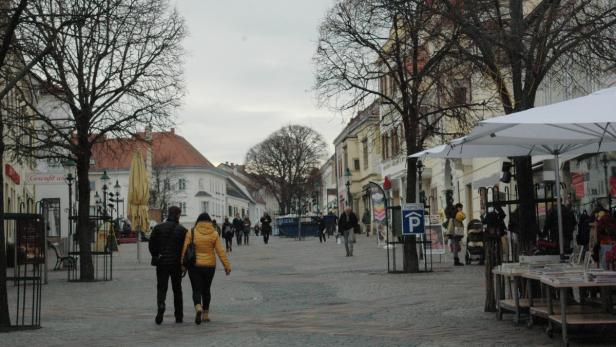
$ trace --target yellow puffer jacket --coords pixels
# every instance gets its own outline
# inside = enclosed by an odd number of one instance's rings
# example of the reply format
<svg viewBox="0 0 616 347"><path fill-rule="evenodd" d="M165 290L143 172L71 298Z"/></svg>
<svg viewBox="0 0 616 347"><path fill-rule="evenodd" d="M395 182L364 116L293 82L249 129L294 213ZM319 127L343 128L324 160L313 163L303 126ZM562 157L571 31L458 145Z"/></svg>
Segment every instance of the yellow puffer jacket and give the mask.
<svg viewBox="0 0 616 347"><path fill-rule="evenodd" d="M199 222L195 227L186 233L186 235L182 252L182 260L191 240L192 234L194 231L194 241L196 253L196 265L202 267L216 267L216 254L217 254L225 269L231 271L231 266L223 247L218 233L210 222Z"/></svg>

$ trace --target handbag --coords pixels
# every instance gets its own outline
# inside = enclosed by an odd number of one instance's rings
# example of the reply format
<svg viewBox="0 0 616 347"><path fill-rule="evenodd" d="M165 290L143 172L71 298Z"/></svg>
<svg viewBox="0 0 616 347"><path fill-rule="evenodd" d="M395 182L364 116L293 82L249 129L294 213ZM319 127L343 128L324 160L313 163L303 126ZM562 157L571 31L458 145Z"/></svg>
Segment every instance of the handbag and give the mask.
<svg viewBox="0 0 616 347"><path fill-rule="evenodd" d="M353 233L356 234L360 234L361 232L360 226L361 225L357 224L353 226Z"/></svg>
<svg viewBox="0 0 616 347"><path fill-rule="evenodd" d="M184 267L189 268L193 267L196 263L196 251L194 241L194 227L191 231L191 240L187 247L186 251L184 255L183 262Z"/></svg>

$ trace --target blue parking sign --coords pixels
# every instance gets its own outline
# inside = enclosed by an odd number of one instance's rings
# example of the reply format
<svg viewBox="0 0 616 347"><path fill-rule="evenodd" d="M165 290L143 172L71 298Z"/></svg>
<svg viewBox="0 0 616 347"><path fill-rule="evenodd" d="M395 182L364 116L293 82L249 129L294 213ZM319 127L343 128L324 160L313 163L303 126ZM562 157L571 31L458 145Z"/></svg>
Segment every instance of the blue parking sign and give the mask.
<svg viewBox="0 0 616 347"><path fill-rule="evenodd" d="M402 236L415 235L422 235L425 233L425 229L424 208L423 204L413 204L404 204L402 207Z"/></svg>

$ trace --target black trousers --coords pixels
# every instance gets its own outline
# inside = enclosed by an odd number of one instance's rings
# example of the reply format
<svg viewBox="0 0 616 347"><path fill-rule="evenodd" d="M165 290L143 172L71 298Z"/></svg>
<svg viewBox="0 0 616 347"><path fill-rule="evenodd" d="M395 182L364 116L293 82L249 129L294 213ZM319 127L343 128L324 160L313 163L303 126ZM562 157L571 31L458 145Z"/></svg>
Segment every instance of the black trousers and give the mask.
<svg viewBox="0 0 616 347"><path fill-rule="evenodd" d="M233 245L232 241L233 239L229 237L225 238L226 249L228 252L232 251L232 245Z"/></svg>
<svg viewBox="0 0 616 347"><path fill-rule="evenodd" d="M325 230L320 230L319 233L319 241L322 242L326 242L326 239Z"/></svg>
<svg viewBox="0 0 616 347"><path fill-rule="evenodd" d="M245 245L249 245L249 232L244 231L244 237L243 241Z"/></svg>
<svg viewBox="0 0 616 347"><path fill-rule="evenodd" d="M238 246L242 244L242 238L243 232L236 231L236 233L235 231L236 242Z"/></svg>
<svg viewBox="0 0 616 347"><path fill-rule="evenodd" d="M268 244L270 233L268 232L263 232L263 239L265 244Z"/></svg>
<svg viewBox="0 0 616 347"><path fill-rule="evenodd" d="M166 266L162 265L156 267L157 283L157 303L159 307L164 307L168 288L169 279L171 279L173 293L174 295L174 308L176 317L183 317L183 300L181 282L182 278L181 274L181 270L179 266Z"/></svg>
<svg viewBox="0 0 616 347"><path fill-rule="evenodd" d="M215 273L216 267L202 267L194 266L188 270L188 272L191 283L193 294L192 292L193 301L194 305L201 304L204 310L209 310L210 303L211 299L211 294L210 290L212 282Z"/></svg>

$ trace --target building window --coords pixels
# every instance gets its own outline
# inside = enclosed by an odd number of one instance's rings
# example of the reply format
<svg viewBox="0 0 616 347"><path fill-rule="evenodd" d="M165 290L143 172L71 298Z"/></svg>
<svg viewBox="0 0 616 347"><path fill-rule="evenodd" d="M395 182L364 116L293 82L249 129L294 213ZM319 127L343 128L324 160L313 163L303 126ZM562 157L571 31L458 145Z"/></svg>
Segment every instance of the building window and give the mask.
<svg viewBox="0 0 616 347"><path fill-rule="evenodd" d="M60 212L61 214L60 202L60 198L51 198L47 199L43 199L44 203L42 205L44 211L43 214L44 216L48 217L45 221L45 227L47 235L51 237L56 237L61 236L60 229L61 229Z"/></svg>
<svg viewBox="0 0 616 347"><path fill-rule="evenodd" d="M182 178L178 179L178 189L182 191L185 190L186 190L186 180L185 178Z"/></svg>
<svg viewBox="0 0 616 347"><path fill-rule="evenodd" d="M360 169L360 163L359 159L355 158L357 159L353 159L353 166L355 171L359 171Z"/></svg>
<svg viewBox="0 0 616 347"><path fill-rule="evenodd" d="M179 206L181 210L181 215L184 216L188 215L187 214L187 211L186 202L181 202L178 204L178 208Z"/></svg>
<svg viewBox="0 0 616 347"><path fill-rule="evenodd" d="M349 166L348 153L347 146L343 147L343 154L344 168L344 172L345 170L345 173Z"/></svg>
<svg viewBox="0 0 616 347"><path fill-rule="evenodd" d="M202 211L203 213L207 213L211 212L209 210L209 202L207 201L203 201L202 204Z"/></svg>
<svg viewBox="0 0 616 347"><path fill-rule="evenodd" d="M233 210L232 206L228 206L228 216L231 217L233 216Z"/></svg>
<svg viewBox="0 0 616 347"><path fill-rule="evenodd" d="M169 178L165 178L163 182L163 188L165 191L169 191L170 189L170 182Z"/></svg>
<svg viewBox="0 0 616 347"><path fill-rule="evenodd" d="M392 149L391 151L392 156L396 156L399 152L399 142L398 131L398 127L395 127L393 130L392 134L391 145Z"/></svg>
<svg viewBox="0 0 616 347"><path fill-rule="evenodd" d="M368 144L368 140L367 138L362 141L363 159L364 164L363 167L364 169L368 169L369 167L369 159Z"/></svg>

